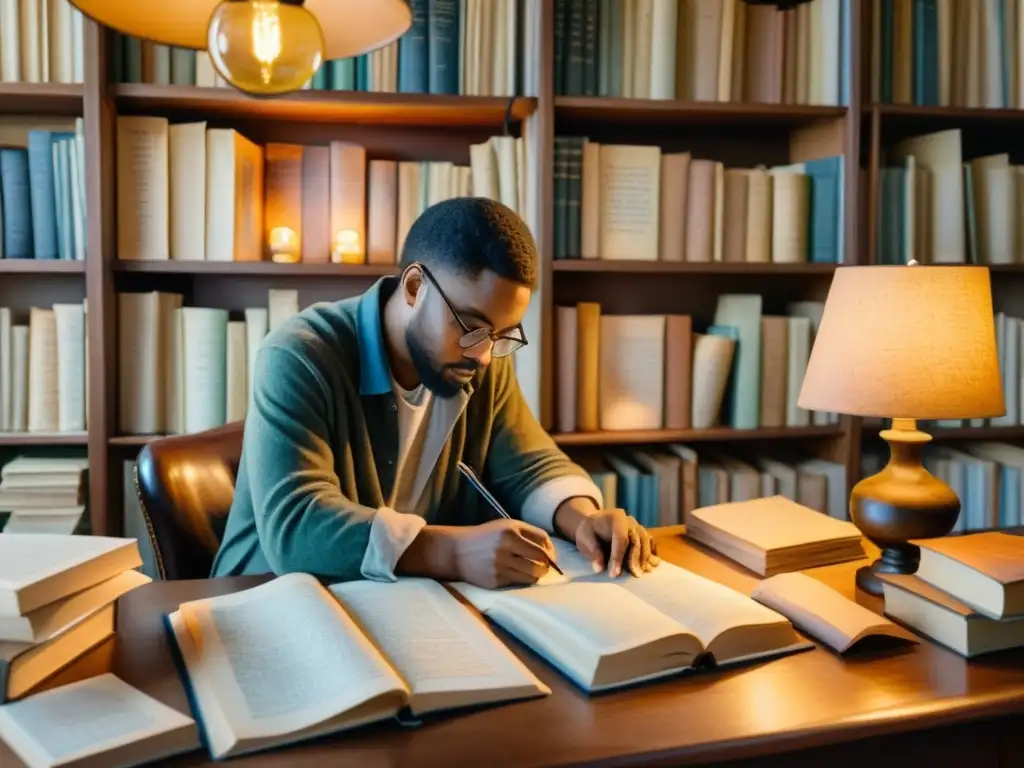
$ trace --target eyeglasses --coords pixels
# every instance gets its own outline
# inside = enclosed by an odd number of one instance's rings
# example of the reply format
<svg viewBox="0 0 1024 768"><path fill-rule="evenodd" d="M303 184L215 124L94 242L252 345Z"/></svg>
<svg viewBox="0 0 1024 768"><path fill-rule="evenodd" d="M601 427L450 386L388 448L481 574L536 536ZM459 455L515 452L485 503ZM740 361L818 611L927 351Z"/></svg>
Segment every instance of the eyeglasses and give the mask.
<svg viewBox="0 0 1024 768"><path fill-rule="evenodd" d="M528 343L521 324L517 325L511 332L500 334L487 327L470 328L461 317L432 274L423 264L416 262L409 267L417 267L436 289L464 333L459 341L460 347L464 349L471 349L486 342L490 343L492 356L496 358L507 356L524 346Z"/></svg>

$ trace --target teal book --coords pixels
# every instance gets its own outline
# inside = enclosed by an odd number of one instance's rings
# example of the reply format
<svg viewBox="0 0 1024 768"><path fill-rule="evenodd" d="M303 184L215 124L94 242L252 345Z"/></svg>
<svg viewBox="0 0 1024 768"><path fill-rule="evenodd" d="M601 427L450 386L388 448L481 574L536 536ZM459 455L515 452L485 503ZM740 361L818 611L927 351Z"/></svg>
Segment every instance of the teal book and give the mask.
<svg viewBox="0 0 1024 768"><path fill-rule="evenodd" d="M428 21L429 5L428 0L410 0L409 4L412 16L411 28L399 39L398 62L398 91L404 93L429 93Z"/></svg>
<svg viewBox="0 0 1024 768"><path fill-rule="evenodd" d="M736 429L755 429L759 427L761 388L761 332L762 298L759 294L721 294L718 298L713 324L707 332L720 335L735 333L737 343L730 385L731 394L727 400L730 426Z"/></svg>
<svg viewBox="0 0 1024 768"><path fill-rule="evenodd" d="M730 374L722 402L722 420L728 427L737 428L736 423L738 407L736 400L737 396L739 368L738 363L742 342L738 328L725 325L710 325L707 330L707 334L730 339L735 342L735 347Z"/></svg>

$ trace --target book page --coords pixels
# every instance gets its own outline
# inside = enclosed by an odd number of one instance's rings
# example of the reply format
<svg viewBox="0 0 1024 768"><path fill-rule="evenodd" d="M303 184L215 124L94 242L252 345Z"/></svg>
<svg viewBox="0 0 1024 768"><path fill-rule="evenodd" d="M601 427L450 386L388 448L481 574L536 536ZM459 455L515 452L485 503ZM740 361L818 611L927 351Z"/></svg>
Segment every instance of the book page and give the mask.
<svg viewBox="0 0 1024 768"><path fill-rule="evenodd" d="M183 604L179 609L176 633L199 708L210 732L214 753L223 754L233 747L234 741L300 732L375 699L405 691L405 685L351 619L314 578L305 574L290 574L243 592ZM387 714L392 714L404 699L401 695Z"/></svg>
<svg viewBox="0 0 1024 768"><path fill-rule="evenodd" d="M650 572L638 577L624 574L612 579L605 570L595 575L591 563L571 543L555 538L556 559L565 576L560 576L551 569L531 591L536 591L540 587L550 588L572 582L575 588L580 582L613 585L620 591L628 593L694 633L706 647L722 632L737 625L773 624L787 621L784 617L730 588L664 561ZM494 600L504 592L495 591ZM609 606L608 616L614 612Z"/></svg>
<svg viewBox="0 0 1024 768"><path fill-rule="evenodd" d="M687 666L701 650L699 641L664 614L635 598L615 584L581 580L548 585L506 590L488 590L461 583L452 585L489 618L549 662L586 691Z"/></svg>
<svg viewBox="0 0 1024 768"><path fill-rule="evenodd" d="M370 637L412 691L412 708L420 713L429 707L429 694L523 687L533 689L534 693L546 692L546 688L479 619L436 582L424 579L404 579L394 583L360 581L334 585L329 589ZM478 700L468 696L465 705Z"/></svg>
<svg viewBox="0 0 1024 768"><path fill-rule="evenodd" d="M658 567L640 577L618 578L618 584L623 589L693 631L707 648L723 632L734 627L786 623L785 617L755 602L746 596L723 585L663 561Z"/></svg>
<svg viewBox="0 0 1024 768"><path fill-rule="evenodd" d="M146 762L181 752L197 749L200 745L198 731L193 719L163 704L108 673L47 691L0 707L0 737L28 764L68 764L91 755L106 754L106 759L112 759L111 752L121 747L161 737L152 747L137 750Z"/></svg>

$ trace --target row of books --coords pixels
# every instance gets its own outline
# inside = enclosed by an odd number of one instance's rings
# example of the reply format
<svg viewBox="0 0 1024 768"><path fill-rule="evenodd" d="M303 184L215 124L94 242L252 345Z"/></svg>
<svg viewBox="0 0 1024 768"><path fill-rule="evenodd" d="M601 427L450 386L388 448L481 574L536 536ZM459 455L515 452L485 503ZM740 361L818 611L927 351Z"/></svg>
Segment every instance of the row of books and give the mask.
<svg viewBox="0 0 1024 768"><path fill-rule="evenodd" d="M192 433L245 419L251 388L251 369L264 336L300 309L297 289L270 289L267 306L246 308L240 319L232 319L227 309L183 306L184 296L178 292L125 292L119 294L119 431L124 434L169 434Z"/></svg>
<svg viewBox="0 0 1024 768"><path fill-rule="evenodd" d="M1022 510L1024 503L1024 448L1004 442L990 440L986 441L966 441L953 444L932 445L925 451L924 464L931 473L945 482L955 491L961 503L961 512L953 531L963 532L1018 528L1024 525ZM885 466L889 458L888 451L876 445L865 446L861 456L861 475L865 477L875 474Z"/></svg>
<svg viewBox="0 0 1024 768"><path fill-rule="evenodd" d="M689 152L663 153L658 146L601 144L581 137L556 137L554 166L555 226L555 259L616 259L680 262L810 263L838 264L844 262L844 156L838 155L770 168L726 168L722 162L695 157Z"/></svg>
<svg viewBox="0 0 1024 768"><path fill-rule="evenodd" d="M921 263L971 263L995 265L1021 263L1024 244L1024 216L1024 168L1011 162L1010 153L997 153L964 160L961 129L950 129L906 139L895 145L880 172L878 218L875 232L879 262L885 264L904 264L912 258Z"/></svg>
<svg viewBox="0 0 1024 768"><path fill-rule="evenodd" d="M838 520L849 520L845 464L796 455L785 457L756 455L740 456L717 449L674 443L661 446L636 446L606 452L599 456L582 456L579 460L601 490L605 506L622 508L648 528L686 523L694 509L720 504L745 501L779 495Z"/></svg>
<svg viewBox="0 0 1024 768"><path fill-rule="evenodd" d="M737 0L654 0L645 4L607 0L555 0L555 75L557 92L564 95L799 104L848 105L851 75L851 27L855 4L849 0L815 0L783 11L770 4L750 4Z"/></svg>
<svg viewBox="0 0 1024 768"><path fill-rule="evenodd" d="M51 83L82 83L84 79L83 14L67 0L32 0L26 1L8 0L0 4L0 82Z"/></svg>
<svg viewBox="0 0 1024 768"><path fill-rule="evenodd" d="M597 301L556 307L557 369L557 423L560 432L610 430L702 429L725 425L736 429L838 424L837 414L808 411L797 406L800 387L823 310L822 302L791 302L785 315L764 315L760 294L721 294L711 323L701 330L690 315L635 314L627 315L605 314Z"/></svg>
<svg viewBox="0 0 1024 768"><path fill-rule="evenodd" d="M79 531L85 509L86 483L88 460L84 458L73 458L19 456L3 465L0 471L0 515L6 514L7 518L0 528L5 533L44 533L68 535ZM0 642L5 639L0 630Z"/></svg>
<svg viewBox="0 0 1024 768"><path fill-rule="evenodd" d="M932 0L928 3L909 0L874 2L870 33L872 62L870 86L871 102L933 106L1001 108L1021 108L1024 104L1024 84L1018 74L1021 61L1023 19L1017 3L1000 0L986 1Z"/></svg>
<svg viewBox="0 0 1024 768"><path fill-rule="evenodd" d="M25 124L0 125L0 259L83 260L86 252L86 221L84 139L82 118L52 122L51 127L26 129Z"/></svg>
<svg viewBox="0 0 1024 768"><path fill-rule="evenodd" d="M516 211L526 211L526 145L521 137L497 136L470 147L471 165L367 158L365 146L336 140L327 145L275 143L259 146L234 129L209 127L206 122L171 123L164 117L119 116L117 122L117 153L118 257L127 260L146 260L287 261L395 264L411 224L428 206L453 197L475 195L498 199Z"/></svg>
<svg viewBox="0 0 1024 768"><path fill-rule="evenodd" d="M55 303L51 308L33 307L28 314L27 323L18 323L15 314L8 308L0 306L0 432L63 433L81 433L87 428L86 403L88 361L86 353L86 304L82 303Z"/></svg>
<svg viewBox="0 0 1024 768"><path fill-rule="evenodd" d="M525 92L520 62L526 62L535 27L526 16L538 3L519 0L410 0L413 19L410 30L395 42L366 54L324 62L305 88L315 90L414 93L478 96L512 96ZM228 85L216 71L207 52L176 48L117 34L114 45L115 76L118 82L184 85L206 87L223 87Z"/></svg>

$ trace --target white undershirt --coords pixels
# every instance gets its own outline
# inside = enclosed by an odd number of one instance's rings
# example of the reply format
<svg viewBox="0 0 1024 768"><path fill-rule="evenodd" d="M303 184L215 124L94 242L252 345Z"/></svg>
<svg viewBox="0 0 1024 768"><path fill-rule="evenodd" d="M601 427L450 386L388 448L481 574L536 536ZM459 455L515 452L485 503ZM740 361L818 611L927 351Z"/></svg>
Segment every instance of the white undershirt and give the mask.
<svg viewBox="0 0 1024 768"><path fill-rule="evenodd" d="M410 498L417 483L415 482L424 443L425 426L432 401L431 393L422 384L412 390L406 390L393 380L392 384L396 397L399 433L399 444L396 473L390 506L400 512L414 513L418 506L418 499Z"/></svg>

